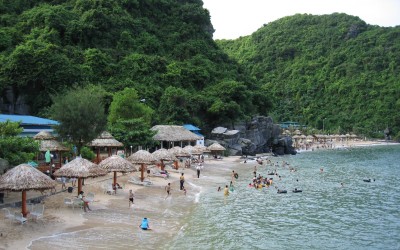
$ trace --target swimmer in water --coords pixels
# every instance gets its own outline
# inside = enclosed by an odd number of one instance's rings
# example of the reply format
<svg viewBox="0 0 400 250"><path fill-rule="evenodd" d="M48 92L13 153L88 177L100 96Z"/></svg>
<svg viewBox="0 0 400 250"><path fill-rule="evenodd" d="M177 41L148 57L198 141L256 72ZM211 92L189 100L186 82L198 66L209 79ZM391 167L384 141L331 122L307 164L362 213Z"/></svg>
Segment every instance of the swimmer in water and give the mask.
<svg viewBox="0 0 400 250"><path fill-rule="evenodd" d="M224 190L224 195L227 196L229 195L229 189L227 184Z"/></svg>

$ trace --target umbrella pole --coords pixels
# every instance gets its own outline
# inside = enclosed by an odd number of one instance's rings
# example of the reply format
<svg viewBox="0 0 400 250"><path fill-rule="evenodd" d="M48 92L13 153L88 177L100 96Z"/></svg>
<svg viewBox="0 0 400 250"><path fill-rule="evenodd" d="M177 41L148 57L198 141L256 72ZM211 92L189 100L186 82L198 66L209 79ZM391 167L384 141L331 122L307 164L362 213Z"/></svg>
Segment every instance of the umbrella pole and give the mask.
<svg viewBox="0 0 400 250"><path fill-rule="evenodd" d="M26 218L28 214L26 203L26 192L24 189L22 192L22 213L23 217L25 217Z"/></svg>
<svg viewBox="0 0 400 250"><path fill-rule="evenodd" d="M97 147L97 160L96 158L97 162L95 163L99 164L100 160L99 162L99 147Z"/></svg>
<svg viewBox="0 0 400 250"><path fill-rule="evenodd" d="M78 178L78 195L79 195L82 189L82 180L79 176Z"/></svg>
<svg viewBox="0 0 400 250"><path fill-rule="evenodd" d="M117 173L118 172L114 171L114 176L113 181L114 187L116 185L117 179Z"/></svg>
<svg viewBox="0 0 400 250"><path fill-rule="evenodd" d="M141 182L145 181L144 180L144 164L141 164Z"/></svg>
<svg viewBox="0 0 400 250"><path fill-rule="evenodd" d="M164 170L165 166L163 160L161 160L161 170Z"/></svg>

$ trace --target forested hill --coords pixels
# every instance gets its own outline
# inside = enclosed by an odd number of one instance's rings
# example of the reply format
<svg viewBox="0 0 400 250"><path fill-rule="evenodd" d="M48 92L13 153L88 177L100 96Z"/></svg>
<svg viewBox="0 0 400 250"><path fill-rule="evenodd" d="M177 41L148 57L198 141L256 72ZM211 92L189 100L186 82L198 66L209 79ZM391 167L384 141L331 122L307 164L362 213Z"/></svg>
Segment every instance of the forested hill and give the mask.
<svg viewBox="0 0 400 250"><path fill-rule="evenodd" d="M258 86L250 81L235 61L230 59L216 44L212 38L214 30L210 20L209 12L203 8L202 0L5 0L0 2L0 88L3 104L8 107L18 104L23 100L29 105L31 114L39 114L52 103L49 95L68 91L73 86L83 86L91 84L102 86L109 94L110 99L114 93L127 87L134 88L138 91L140 98L146 99L146 104L155 110L154 123L193 123L199 126L207 125L212 126L224 121L232 122L255 113L266 114L268 101L263 92L258 90ZM9 98L9 93L15 93L15 99Z"/></svg>
<svg viewBox="0 0 400 250"><path fill-rule="evenodd" d="M268 95L273 97L274 109L274 117L281 121L293 120L322 129L323 123L330 132L352 132L370 134L378 131L382 132L388 125L397 133L400 129L400 26L388 28L368 25L358 18L344 14L335 14L318 16L303 14L299 14L283 18L271 23L267 24L251 35L234 40L221 40L217 42L222 49L238 61Z"/></svg>

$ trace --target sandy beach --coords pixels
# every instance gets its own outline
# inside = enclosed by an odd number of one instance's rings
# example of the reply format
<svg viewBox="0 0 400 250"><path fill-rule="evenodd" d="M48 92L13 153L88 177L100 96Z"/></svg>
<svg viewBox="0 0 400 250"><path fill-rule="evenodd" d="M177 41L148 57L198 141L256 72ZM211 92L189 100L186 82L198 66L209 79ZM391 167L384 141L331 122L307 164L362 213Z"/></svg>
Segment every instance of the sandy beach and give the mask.
<svg viewBox="0 0 400 250"><path fill-rule="evenodd" d="M204 186L210 185L206 178L202 179L203 174L213 178L212 183L229 184L231 169L241 167L249 167L240 163L243 159L231 156L220 160L206 160L200 178L197 178L194 166L171 173L168 179L157 177L148 177L154 184L146 187L129 183L128 179L133 175L138 177L141 173L118 174L118 182L123 188L118 190L117 195L111 195L104 192L104 184L112 181L112 174L102 177L85 180L86 184L83 188L86 194L90 192L95 193L95 199L90 205L92 210L86 213L78 208L74 208L64 205L64 198L74 197L76 193L61 192L61 183L56 187L57 193L46 197L43 202L45 206L44 216L36 221L31 219L26 223L22 225L16 222L7 221L2 212L0 226L0 249L42 249L47 247L46 243L54 236L76 232L82 236L88 234L87 241L76 242L70 247L63 245L62 249L71 249L75 248L94 249L98 247L95 240L90 240L93 234L117 239L115 243L109 245L114 245L116 249L124 249L135 244L140 244L142 249L162 249L163 243L169 240L180 231L186 216L191 213L197 202L197 196ZM138 227L143 216L150 218L151 235L142 233ZM347 147L384 145L388 142L370 141L348 142ZM180 172L184 172L187 195L179 189L179 180ZM4 202L16 201L20 200L20 193L10 192ZM129 190L133 190L135 194L134 206L129 207L128 198ZM127 242L118 241L118 234L132 235ZM172 187L171 196L166 198L165 186L170 182ZM40 196L40 192L28 192L28 198ZM21 208L7 208L14 212L18 212Z"/></svg>

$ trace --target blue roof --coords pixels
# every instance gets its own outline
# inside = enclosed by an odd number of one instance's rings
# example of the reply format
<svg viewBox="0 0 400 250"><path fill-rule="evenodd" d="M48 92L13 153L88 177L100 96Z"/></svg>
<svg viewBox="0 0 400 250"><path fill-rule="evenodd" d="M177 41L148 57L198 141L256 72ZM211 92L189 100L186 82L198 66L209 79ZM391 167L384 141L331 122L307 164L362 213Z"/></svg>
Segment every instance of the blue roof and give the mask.
<svg viewBox="0 0 400 250"><path fill-rule="evenodd" d="M202 129L198 129L200 128L193 126L195 125L189 124L184 124L183 127L188 130L191 131L199 131Z"/></svg>
<svg viewBox="0 0 400 250"><path fill-rule="evenodd" d="M201 137L204 137L204 135L203 135L197 131L192 131L193 133Z"/></svg>
<svg viewBox="0 0 400 250"><path fill-rule="evenodd" d="M5 122L8 120L10 120L12 122L21 122L21 125L31 124L34 125L56 125L60 124L57 121L43 118L25 115L12 115L0 114L0 122Z"/></svg>

